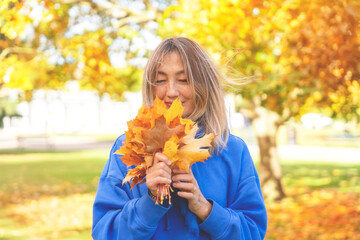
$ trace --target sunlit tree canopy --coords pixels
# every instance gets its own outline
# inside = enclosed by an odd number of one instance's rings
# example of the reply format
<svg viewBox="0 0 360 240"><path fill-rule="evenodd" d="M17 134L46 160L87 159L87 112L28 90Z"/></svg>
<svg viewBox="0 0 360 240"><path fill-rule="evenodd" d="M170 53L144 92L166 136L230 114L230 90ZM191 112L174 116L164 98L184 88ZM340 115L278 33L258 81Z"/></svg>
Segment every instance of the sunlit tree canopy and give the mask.
<svg viewBox="0 0 360 240"><path fill-rule="evenodd" d="M153 2L148 1L62 0L53 1L47 0L7 0L0 2L0 84L29 91L40 88L60 88L69 80L78 80L81 86L90 89L96 89L100 94L107 93L118 99L125 90L137 89L141 78L139 69L143 67L149 50L153 49L158 44L159 40L153 33L157 26L156 20L167 5L167 1Z"/></svg>
<svg viewBox="0 0 360 240"><path fill-rule="evenodd" d="M246 76L253 76L257 79L254 83L239 87L237 91L252 104L263 106L279 114L283 120L306 112L316 105L325 108L328 114L338 115L351 119L355 117L360 120L359 100L360 64L360 35L359 31L360 7L359 1L354 0L342 1L338 0L324 1L296 0L274 1L250 0L198 1L180 0L179 4L167 9L160 32L162 36L177 35L184 35L194 39L203 45L222 66L226 64L228 73L234 70L241 72Z"/></svg>

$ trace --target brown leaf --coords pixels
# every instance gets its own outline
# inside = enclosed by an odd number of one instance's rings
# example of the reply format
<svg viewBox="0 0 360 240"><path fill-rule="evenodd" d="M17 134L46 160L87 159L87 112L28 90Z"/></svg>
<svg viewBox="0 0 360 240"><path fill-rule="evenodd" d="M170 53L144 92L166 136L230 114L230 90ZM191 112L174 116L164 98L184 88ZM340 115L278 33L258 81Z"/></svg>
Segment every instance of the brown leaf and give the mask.
<svg viewBox="0 0 360 240"><path fill-rule="evenodd" d="M185 132L184 133L185 127L184 125L178 125L173 128L171 128L166 124L166 120L162 115L160 118L156 119L154 128L150 130L143 131L143 142L144 142L146 146L146 150L145 151L149 153L155 153L163 150L166 141L172 137L173 135L177 135L180 139L180 137L184 136Z"/></svg>

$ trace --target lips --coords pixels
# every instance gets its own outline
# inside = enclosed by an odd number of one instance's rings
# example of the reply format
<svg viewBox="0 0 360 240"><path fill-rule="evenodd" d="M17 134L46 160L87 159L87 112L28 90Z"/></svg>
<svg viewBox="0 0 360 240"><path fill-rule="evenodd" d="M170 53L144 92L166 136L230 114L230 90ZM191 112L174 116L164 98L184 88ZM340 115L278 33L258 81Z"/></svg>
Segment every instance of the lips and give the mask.
<svg viewBox="0 0 360 240"><path fill-rule="evenodd" d="M168 106L166 107L170 107L171 106L173 102L166 102L164 103Z"/></svg>

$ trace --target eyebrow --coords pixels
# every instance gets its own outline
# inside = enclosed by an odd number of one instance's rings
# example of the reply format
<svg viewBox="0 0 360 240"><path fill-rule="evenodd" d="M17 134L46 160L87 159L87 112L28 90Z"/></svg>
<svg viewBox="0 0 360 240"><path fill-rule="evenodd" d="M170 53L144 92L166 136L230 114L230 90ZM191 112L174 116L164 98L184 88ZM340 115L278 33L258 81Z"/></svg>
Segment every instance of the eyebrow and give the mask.
<svg viewBox="0 0 360 240"><path fill-rule="evenodd" d="M185 74L185 71L183 70L181 70L177 72L174 74L177 75ZM159 71L156 73L159 75L165 75L166 77L167 74L165 72Z"/></svg>

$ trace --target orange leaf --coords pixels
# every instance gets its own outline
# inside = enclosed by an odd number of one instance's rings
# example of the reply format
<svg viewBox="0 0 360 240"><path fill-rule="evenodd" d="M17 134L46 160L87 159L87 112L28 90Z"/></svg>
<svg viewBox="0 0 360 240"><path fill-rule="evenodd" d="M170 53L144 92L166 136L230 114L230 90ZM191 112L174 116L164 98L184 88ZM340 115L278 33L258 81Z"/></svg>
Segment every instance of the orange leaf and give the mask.
<svg viewBox="0 0 360 240"><path fill-rule="evenodd" d="M211 145L212 142L215 137L216 136L212 133L205 135L201 138L195 138L196 134L198 130L198 126L196 124L192 129L190 134L185 136L182 141L183 145L178 149L176 156L178 160L173 163L173 168L177 168L188 171L192 164L196 162L203 161L210 156L209 149L208 149Z"/></svg>
<svg viewBox="0 0 360 240"><path fill-rule="evenodd" d="M168 110L164 102L156 98L152 107L142 106L139 111L135 119L128 122L128 131L125 131L126 139L122 147L114 153L123 155L120 159L128 166L135 165L136 167L130 170L124 179L122 183L131 182L131 188L136 184L142 184L145 180L147 168L152 166L153 162L153 157L156 152L163 152L173 163L171 166L172 169L176 168L183 169L188 171L192 164L199 161L203 161L210 156L208 148L210 147L215 135L211 134L206 135L198 139L195 138L198 128L190 119L182 119L183 108L179 99L175 100ZM159 186L160 203L164 197L170 197L171 186Z"/></svg>
<svg viewBox="0 0 360 240"><path fill-rule="evenodd" d="M145 180L144 178L146 175L146 163L143 163L130 170L126 176L123 180L122 184L123 184L132 180L131 184L131 188L133 188L135 184L140 183L138 184L142 184Z"/></svg>

